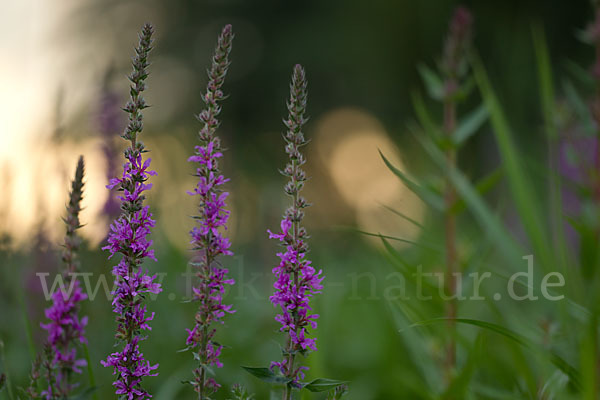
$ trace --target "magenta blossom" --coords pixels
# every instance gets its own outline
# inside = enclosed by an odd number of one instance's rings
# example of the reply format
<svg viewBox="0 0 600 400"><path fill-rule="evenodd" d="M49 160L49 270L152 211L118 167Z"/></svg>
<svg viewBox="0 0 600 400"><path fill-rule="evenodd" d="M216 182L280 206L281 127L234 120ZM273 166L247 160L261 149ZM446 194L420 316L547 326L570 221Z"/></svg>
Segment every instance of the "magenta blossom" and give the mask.
<svg viewBox="0 0 600 400"><path fill-rule="evenodd" d="M290 379L293 385L299 386L299 380L304 379L304 372L308 367L294 365L296 353L305 354L310 351L317 351L316 339L310 338L308 328L316 329L318 315L313 313L309 303L310 298L321 291L323 287L321 283L324 278L320 269L317 273L305 256L308 250L306 230L300 225L304 215L303 209L309 205L299 194L307 177L301 167L306 162L300 148L307 143L302 132L302 127L306 120L304 116L307 98L305 73L301 66L296 65L293 72L290 99L288 105L289 114L288 119L284 121L288 129L285 136L286 150L290 160L283 172L289 179L284 192L292 198L292 202L280 224L281 232L275 233L268 231L270 238L279 240L286 250L277 254L280 260L279 264L273 269L276 279L274 284L275 292L270 298L271 303L281 311L275 318L281 325L280 331L288 333L288 345L283 351L284 361L270 363L272 370L278 369L285 377ZM291 389L286 386L285 399L291 398Z"/></svg>
<svg viewBox="0 0 600 400"><path fill-rule="evenodd" d="M66 233L62 258L65 268L63 275L64 280L58 291L52 293L52 306L45 310L45 315L49 322L40 324L42 328L47 331L48 335L46 344L47 354L50 358L45 360L48 387L41 395L48 399L61 398L67 398L76 386L70 382L72 373L81 374L81 368L87 365L85 360L77 357L77 345L87 343L85 336L85 327L89 318L79 316L80 304L88 298L82 291L79 281L73 279L73 273L77 272L79 265L76 255L82 241L75 231L80 228L79 214L81 210L81 200L83 196L83 188L84 164L83 157L79 157L67 208L67 215L64 220L66 225Z"/></svg>
<svg viewBox="0 0 600 400"><path fill-rule="evenodd" d="M146 181L156 172L149 170L151 159L144 160L142 156L145 151L144 145L136 139L142 128L142 111L146 105L141 93L144 89L147 75L148 55L151 49L153 28L146 23L140 35L140 42L133 60L133 71L129 78L132 83L131 90L131 98L124 110L130 114L129 122L122 137L131 144L125 151L126 160L121 177L111 179L107 189L119 189L122 213L111 225L111 230L107 240L109 244L102 249L109 250L111 259L117 253L123 256L113 270L116 282L112 304L118 324L116 338L123 347L122 350L113 353L101 362L104 367L113 367L115 393L129 400L147 399L153 397L141 387L142 379L147 376L156 376L157 365L152 365L144 357L139 348L139 343L146 338L140 332L152 330L148 323L154 319L154 313L148 314L146 305L142 302L148 294L158 294L162 290L160 284L155 282L156 275L150 275L140 267L145 258L156 259L151 248L152 242L148 237L155 224L148 206L142 205L145 198L144 192L153 186Z"/></svg>
<svg viewBox="0 0 600 400"><path fill-rule="evenodd" d="M196 188L188 193L199 197L198 215L194 217L197 224L190 232L191 242L197 254L192 265L197 268L196 272L197 282L193 289L193 301L198 303L194 327L187 330L188 334L186 344L194 353L194 358L199 362L199 366L193 370L194 379L191 383L200 400L206 399L220 387L215 379L208 377L211 365L219 368L223 366L219 358L223 347L213 340L216 330L215 325L223 323L222 319L226 314L235 312L231 306L222 304L226 286L234 283L233 279L227 279L228 270L221 265L218 259L221 255L228 256L233 254L229 249L231 245L228 239L223 235L230 214L226 207L228 193L223 191L222 187L228 180L221 174L218 161L223 157L220 140L216 133L219 122L217 118L221 109L218 103L225 98L221 89L229 64L228 60L233 37L231 26L227 25L223 29L219 38L208 74L209 80L206 93L203 97L206 107L197 118L204 124L199 134L200 145L195 146L195 154L187 160L196 163L195 176L199 179Z"/></svg>

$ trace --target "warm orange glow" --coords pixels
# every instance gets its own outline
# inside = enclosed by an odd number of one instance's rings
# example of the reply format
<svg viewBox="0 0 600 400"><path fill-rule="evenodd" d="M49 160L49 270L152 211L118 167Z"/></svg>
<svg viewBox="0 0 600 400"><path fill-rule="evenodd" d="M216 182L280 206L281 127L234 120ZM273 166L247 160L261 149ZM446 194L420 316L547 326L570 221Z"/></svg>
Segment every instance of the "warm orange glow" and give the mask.
<svg viewBox="0 0 600 400"><path fill-rule="evenodd" d="M360 228L366 231L411 239L418 235L418 229L410 223L396 216L382 206L386 205L395 208L419 222L423 217L424 209L423 203L398 180L386 167L379 154L380 149L398 168L404 169L398 149L390 139L379 121L364 110L347 108L328 113L318 122L317 147L322 162L326 165L336 187L346 202L354 208L357 222Z"/></svg>
<svg viewBox="0 0 600 400"><path fill-rule="evenodd" d="M70 181L74 172L77 157L83 153L86 162L85 193L82 205L84 209L81 218L84 225L80 233L95 245L105 236L105 224L97 217L108 193L104 187L106 180L103 174L104 165L98 141L89 140L83 143L66 142L61 145L47 142L23 144L12 154L3 156L5 172L3 174L6 187L3 187L3 220L2 227L8 231L17 244L26 244L41 222L45 225L53 241L58 242L65 229L60 218L64 215Z"/></svg>

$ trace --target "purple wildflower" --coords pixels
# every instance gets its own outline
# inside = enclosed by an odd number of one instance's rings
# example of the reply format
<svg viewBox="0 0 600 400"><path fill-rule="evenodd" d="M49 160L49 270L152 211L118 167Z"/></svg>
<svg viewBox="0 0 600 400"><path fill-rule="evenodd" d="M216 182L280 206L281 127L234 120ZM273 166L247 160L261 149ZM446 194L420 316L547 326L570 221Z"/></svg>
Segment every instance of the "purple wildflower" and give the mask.
<svg viewBox="0 0 600 400"><path fill-rule="evenodd" d="M112 303L118 325L116 339L123 345L123 349L110 355L106 360L101 362L104 367L113 367L113 375L117 375L114 385L118 395L129 400L146 399L153 397L141 387L141 380L147 376L156 376L157 365L150 365L139 349L139 342L147 338L141 335L141 331L151 329L148 324L154 317L154 313L148 315L146 306L142 303L147 293L158 294L162 290L160 284L155 282L156 275L151 276L141 269L141 265L145 258L155 259L153 250L149 249L153 242L147 238L155 224L148 206L142 205L145 197L143 192L150 189L152 185L147 183L148 177L157 174L149 169L150 159L143 160L142 154L146 152L143 144L137 140L137 134L142 132L142 110L147 107L141 93L145 88L145 80L148 75L148 55L151 49L153 28L147 23L142 29L139 42L133 62L133 71L129 78L132 83L131 90L131 98L124 109L129 115L129 122L122 136L130 145L124 152L126 160L121 178L112 178L107 188L117 188L121 193L120 197L122 214L112 223L108 239L108 245L103 248L110 251L109 259L117 253L122 255L120 262L113 268L116 284Z"/></svg>
<svg viewBox="0 0 600 400"><path fill-rule="evenodd" d="M208 72L209 80L206 93L203 97L206 107L197 118L204 124L199 133L200 145L195 146L195 155L190 157L188 161L197 163L195 176L199 179L196 187L189 195L199 195L199 215L193 218L199 223L190 233L192 246L197 252L197 261L193 264L197 269L196 275L198 279L197 285L193 288L193 300L199 304L195 319L195 326L188 330L187 347L194 350L194 356L200 364L194 371L194 379L191 383L201 400L216 391L220 386L214 379L206 377L210 366L222 367L219 357L223 346L213 341L216 330L213 325L221 322L226 313L233 313L231 306L222 303L226 285L231 285L235 282L227 277L228 270L216 261L220 255L232 255L229 240L223 236L221 227L226 229L229 212L225 209L228 193L222 191L221 186L228 181L220 173L218 159L223 156L220 139L214 134L219 125L217 118L221 109L217 103L225 98L221 89L230 63L228 59L234 35L231 25L226 25L220 34L212 61L212 66Z"/></svg>
<svg viewBox="0 0 600 400"><path fill-rule="evenodd" d="M281 223L281 233L268 232L270 237L281 241L286 251L277 254L281 262L272 270L277 279L274 285L276 290L270 299L274 306L279 307L281 313L274 318L282 324L280 331L288 333L287 345L283 352L284 361L271 363L271 369L276 368L297 386L299 379L303 379L306 367L294 365L296 353L305 354L312 350L316 352L316 339L308 337L309 329L316 329L318 314L312 314L309 299L322 290L322 270L317 271L305 257L308 247L306 241L308 237L305 228L300 225L304 215L303 209L310 205L299 194L306 180L306 174L301 168L306 161L300 149L306 142L301 128L307 120L304 116L307 99L307 83L304 70L299 64L294 68L290 90L290 99L287 105L289 116L284 122L288 130L284 137L286 142L285 150L289 157L289 162L281 174L290 178L283 191L292 198L292 204L287 210ZM286 399L291 398L291 390L286 387Z"/></svg>
<svg viewBox="0 0 600 400"><path fill-rule="evenodd" d="M73 373L81 373L81 367L86 366L86 361L82 359L77 359L77 343L87 343L84 334L84 329L87 323L87 317L79 318L80 303L87 299L80 286L79 281L73 278L73 274L79 269L79 263L77 259L77 252L81 244L81 240L75 231L80 228L79 214L81 209L80 204L83 192L84 160L81 156L78 161L74 179L71 188L65 221L66 227L66 232L62 257L65 266L63 285L52 296L52 306L45 310L45 314L49 322L40 326L48 332L46 347L47 356L43 361L46 365L48 387L41 395L48 399L65 398L69 396L75 385L71 384L70 379Z"/></svg>

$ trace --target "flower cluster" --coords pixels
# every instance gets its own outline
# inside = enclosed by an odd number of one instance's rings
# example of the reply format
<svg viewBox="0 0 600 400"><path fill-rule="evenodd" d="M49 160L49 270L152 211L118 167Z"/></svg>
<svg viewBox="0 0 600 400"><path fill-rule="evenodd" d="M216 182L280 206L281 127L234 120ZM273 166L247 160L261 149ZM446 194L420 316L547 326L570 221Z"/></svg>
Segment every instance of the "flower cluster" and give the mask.
<svg viewBox="0 0 600 400"><path fill-rule="evenodd" d="M294 367L295 354L316 350L316 339L308 337L308 326L316 330L318 314L311 314L309 299L322 289L322 271L317 271L305 257L308 247L306 241L308 237L305 228L300 225L304 215L303 209L310 205L299 195L307 176L301 167L306 161L300 149L306 142L301 128L306 121L304 116L307 99L307 83L304 70L299 64L294 68L290 90L290 99L287 105L290 116L284 122L288 130L284 137L286 142L285 150L289 157L289 162L281 173L289 179L283 191L292 198L292 204L287 210L281 223L281 233L269 233L269 237L279 240L285 248L285 251L277 254L281 262L272 270L276 277L275 292L270 298L273 305L280 308L281 312L275 319L282 324L280 330L288 333L288 344L284 352L284 361L271 363L271 369L278 368L282 374L297 384L298 379L304 379L304 370L309 368L301 366Z"/></svg>
<svg viewBox="0 0 600 400"><path fill-rule="evenodd" d="M74 387L70 380L72 373L81 373L80 367L87 365L84 359L77 359L76 343L86 343L84 329L87 323L87 317L79 318L80 303L87 299L80 286L79 282L71 275L78 270L77 252L82 241L75 232L80 226L79 216L83 191L84 162L81 156L77 164L75 175L71 188L65 221L66 227L66 232L62 257L65 266L64 275L64 283L52 296L52 305L44 311L49 322L40 326L49 333L46 344L48 356L44 362L48 363L47 371L52 371L52 375L48 381L48 388L41 394L48 399L68 397Z"/></svg>
<svg viewBox="0 0 600 400"><path fill-rule="evenodd" d="M116 388L116 394L128 399L146 399L152 397L141 386L142 377L156 375L153 371L159 366L150 364L139 350L139 343L146 338L141 335L141 331L151 329L148 323L154 316L154 312L148 316L146 306L142 303L147 293L158 294L161 290L161 285L155 282L156 275L151 276L140 268L145 258L155 259L153 250L149 249L153 242L147 238L155 224L148 206L143 205L145 197L144 192L153 186L146 181L156 173L148 169L150 165L150 159L143 160L144 146L136 137L143 130L142 117L142 110L147 107L141 94L145 87L145 81L147 77L148 55L151 49L153 29L151 25L145 24L142 30L133 63L133 71L129 78L131 82L131 98L124 109L129 115L129 122L122 137L130 142L130 146L124 152L126 160L121 178L112 178L107 188L111 189L115 188L121 192L120 197L122 214L112 223L108 239L108 245L103 248L109 250L111 257L118 253L122 255L120 262L113 268L116 284L112 303L118 325L116 339L123 345L123 349L110 355L106 361L101 361L102 365L113 368L113 374L118 376L113 384Z"/></svg>
<svg viewBox="0 0 600 400"><path fill-rule="evenodd" d="M225 98L221 89L229 66L229 54L231 50L233 35L231 25L225 25L219 37L208 75L209 79L206 94L202 97L207 107L197 116L203 126L199 133L200 144L195 147L195 154L187 160L197 164L195 175L198 179L197 187L188 194L199 196L199 215L194 218L199 224L190 231L192 248L198 253L195 262L197 283L193 289L193 298L198 304L194 328L188 329L187 346L194 351L194 356L200 364L194 371L194 379L191 383L202 400L221 387L214 379L207 376L209 366L223 367L219 357L223 347L212 340L216 331L213 324L221 323L225 314L234 312L230 306L222 303L226 285L231 285L235 282L227 277L228 270L220 265L216 259L221 255L232 255L229 240L223 236L222 228L226 228L229 212L225 209L228 193L222 190L222 185L227 182L219 170L218 159L223 156L220 139L214 134L220 123L217 118L221 109L218 103Z"/></svg>
<svg viewBox="0 0 600 400"><path fill-rule="evenodd" d="M450 22L448 36L445 42L444 51L441 67L442 73L446 77L445 86L445 97L453 97L459 89L459 81L467 71L468 61L466 57L466 53L470 44L473 19L471 14L467 8L463 7L458 7L455 11L453 16Z"/></svg>

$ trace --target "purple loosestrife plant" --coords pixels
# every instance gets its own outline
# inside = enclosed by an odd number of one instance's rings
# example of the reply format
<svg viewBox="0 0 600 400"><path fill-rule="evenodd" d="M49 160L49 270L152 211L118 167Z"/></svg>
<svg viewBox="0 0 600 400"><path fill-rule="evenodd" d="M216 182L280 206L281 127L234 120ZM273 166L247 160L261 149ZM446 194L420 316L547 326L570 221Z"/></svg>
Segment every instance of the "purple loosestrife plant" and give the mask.
<svg viewBox="0 0 600 400"><path fill-rule="evenodd" d="M300 194L306 180L306 173L301 169L306 160L300 150L306 143L302 129L306 121L305 114L307 99L307 83L304 70L299 64L294 67L290 89L290 98L287 104L289 115L284 122L288 129L284 137L286 143L285 150L289 157L289 161L282 174L290 179L284 187L285 193L292 198L292 204L287 210L281 222L281 232L277 233L269 231L269 237L280 241L285 250L277 254L281 262L272 270L276 277L275 292L270 298L272 304L281 311L275 318L281 325L280 331L287 333L287 343L283 351L283 360L271 364L271 370L277 370L291 383L285 387L284 399L291 399L292 386L300 387L299 380L304 379L304 372L308 367L295 364L297 354L305 355L310 351L316 351L316 339L309 337L309 329L316 329L318 314L313 314L309 302L310 298L322 290L322 270L317 271L305 257L308 250L306 229L301 226L305 208L309 205Z"/></svg>
<svg viewBox="0 0 600 400"><path fill-rule="evenodd" d="M233 397L231 400L254 400L255 398L253 394L248 393L246 389L242 386L238 384L235 384L231 389L231 393Z"/></svg>
<svg viewBox="0 0 600 400"><path fill-rule="evenodd" d="M133 60L133 71L129 77L132 84L130 92L131 97L124 109L129 115L129 121L122 137L131 143L124 153L126 160L121 177L111 179L108 189L117 188L121 193L120 197L122 214L112 223L108 239L108 245L103 248L109 250L111 257L118 253L123 256L113 270L116 288L113 293L113 310L116 314L117 328L116 339L123 349L110 355L106 360L101 362L105 367L112 367L116 379L113 384L119 397L128 400L146 399L153 397L142 388L141 384L143 377L159 375L155 371L159 364L152 365L144 357L139 348L139 343L147 338L141 332L152 328L147 324L154 318L154 313L148 314L143 301L148 293L158 294L162 290L160 284L155 282L156 275L150 276L140 267L147 257L155 260L154 251L149 248L153 242L147 238L155 224L148 206L144 206L145 192L153 186L147 182L149 176L155 175L154 171L149 170L150 162L149 158L144 161L142 156L146 151L143 144L136 137L143 129L142 112L147 106L141 94L145 87L145 80L148 75L148 55L151 50L153 29L151 25L145 24L142 29L139 39L139 45L135 50L136 54Z"/></svg>
<svg viewBox="0 0 600 400"><path fill-rule="evenodd" d="M231 25L225 25L219 37L208 75L209 79L206 92L203 97L206 107L197 117L203 125L198 136L200 144L195 147L195 155L191 156L188 161L196 163L197 187L189 194L199 196L198 216L193 217L199 224L190 231L191 243L197 254L196 260L193 264L196 268L197 283L193 289L193 299L198 305L194 328L188 329L187 346L193 351L195 359L200 363L194 370L194 380L190 382L197 393L200 400L208 399L220 386L212 377L207 377L211 366L222 367L219 357L223 347L213 340L216 331L215 324L221 323L225 314L234 312L229 305L222 304L226 285L231 285L235 282L227 277L228 270L222 267L218 260L221 255L232 255L229 240L222 235L229 217L225 202L228 193L223 191L222 186L228 181L220 172L218 160L223 156L220 138L215 134L219 124L217 118L221 110L219 103L225 97L221 89L229 66L229 55L232 45L233 35Z"/></svg>
<svg viewBox="0 0 600 400"><path fill-rule="evenodd" d="M86 343L84 329L87 323L87 317L79 318L80 305L87 297L83 292L78 281L72 277L79 269L77 254L82 241L75 231L81 227L79 219L83 194L84 159L80 157L77 164L75 175L71 188L65 221L66 229L62 258L65 268L63 274L63 285L52 296L52 305L44 312L49 322L40 326L48 332L44 363L46 373L47 389L42 392L42 396L48 399L68 398L75 386L71 382L72 373L81 373L81 367L86 366L86 361L82 359L77 359L77 344Z"/></svg>
<svg viewBox="0 0 600 400"><path fill-rule="evenodd" d="M472 24L472 17L469 11L464 7L458 7L455 11L449 25L448 35L444 47L444 51L440 71L444 81L444 87L442 100L444 112L443 131L451 143L456 129L456 112L457 104L464 78L468 70L468 63L467 54L470 44ZM445 208L444 215L445 247L446 251L446 277L445 282L449 293L453 298L447 302L446 314L449 321L450 339L446 351L445 369L446 379L450 378L456 363L456 343L453 337L454 333L454 320L457 316L457 303L454 298L457 288L456 275L459 265L459 257L457 247L457 219L453 207L457 200L456 190L448 177L445 184L444 195ZM457 148L450 146L445 150L448 170L456 168L457 160Z"/></svg>

